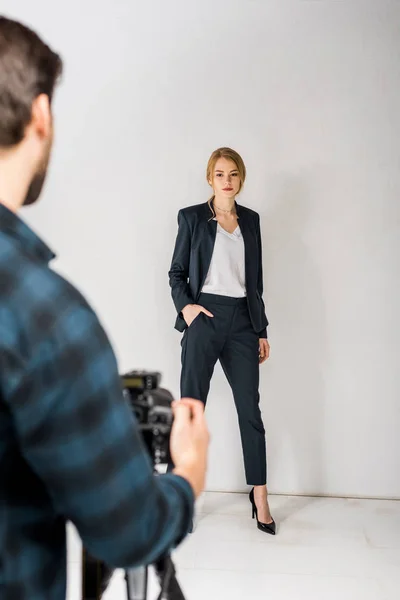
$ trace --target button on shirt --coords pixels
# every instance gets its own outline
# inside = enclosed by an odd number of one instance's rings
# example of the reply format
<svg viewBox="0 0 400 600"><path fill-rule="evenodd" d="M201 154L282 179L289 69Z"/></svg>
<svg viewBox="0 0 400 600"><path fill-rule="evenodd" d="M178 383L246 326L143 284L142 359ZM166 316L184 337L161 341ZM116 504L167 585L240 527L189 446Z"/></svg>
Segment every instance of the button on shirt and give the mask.
<svg viewBox="0 0 400 600"><path fill-rule="evenodd" d="M74 522L88 552L112 566L127 567L153 562L187 533L193 513L193 492L187 481L173 474L154 477L151 464L130 408L123 398L115 356L98 318L78 291L48 267L54 253L15 215L0 203L0 600L64 600L66 585L66 520Z"/></svg>

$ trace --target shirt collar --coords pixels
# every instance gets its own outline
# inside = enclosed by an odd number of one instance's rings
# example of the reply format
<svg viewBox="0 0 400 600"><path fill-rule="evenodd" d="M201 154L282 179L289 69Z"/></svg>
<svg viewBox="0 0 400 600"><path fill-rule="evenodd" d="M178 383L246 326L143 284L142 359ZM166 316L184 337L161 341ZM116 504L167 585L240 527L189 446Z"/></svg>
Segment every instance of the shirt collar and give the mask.
<svg viewBox="0 0 400 600"><path fill-rule="evenodd" d="M24 250L35 258L48 264L51 260L55 258L55 254L50 249L30 228L27 224L23 221L13 212L0 202L0 232L5 234L21 245Z"/></svg>

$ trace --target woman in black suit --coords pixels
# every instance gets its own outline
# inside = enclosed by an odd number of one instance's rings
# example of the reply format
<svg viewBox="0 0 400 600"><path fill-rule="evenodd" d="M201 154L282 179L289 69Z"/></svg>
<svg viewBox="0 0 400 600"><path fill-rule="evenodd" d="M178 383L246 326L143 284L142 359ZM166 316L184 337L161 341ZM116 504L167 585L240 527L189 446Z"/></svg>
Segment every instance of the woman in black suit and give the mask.
<svg viewBox="0 0 400 600"><path fill-rule="evenodd" d="M231 148L220 148L213 153L208 163L207 180L213 190L213 195L209 202L180 210L178 216L179 228L169 276L173 300L178 314L175 327L183 333L182 349L181 396L200 399L205 405L215 364L219 360L231 387L237 410L242 443L247 484L254 486L249 495L252 505L252 517L256 516L258 528L267 533L275 534L275 523L270 514L266 483L266 457L265 434L259 406L259 365L269 358L269 344L267 338L267 319L264 308L260 221L257 213L236 203L235 199L244 184L246 171L242 158Z"/></svg>

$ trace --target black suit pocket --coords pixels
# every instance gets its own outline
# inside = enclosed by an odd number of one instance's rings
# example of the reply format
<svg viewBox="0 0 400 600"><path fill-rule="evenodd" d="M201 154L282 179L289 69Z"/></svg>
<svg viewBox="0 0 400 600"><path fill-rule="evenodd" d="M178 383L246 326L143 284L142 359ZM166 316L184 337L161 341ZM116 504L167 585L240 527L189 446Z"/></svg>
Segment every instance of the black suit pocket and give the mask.
<svg viewBox="0 0 400 600"><path fill-rule="evenodd" d="M201 315L203 314L205 314L201 311L194 319L188 327L190 330L197 324L200 319Z"/></svg>

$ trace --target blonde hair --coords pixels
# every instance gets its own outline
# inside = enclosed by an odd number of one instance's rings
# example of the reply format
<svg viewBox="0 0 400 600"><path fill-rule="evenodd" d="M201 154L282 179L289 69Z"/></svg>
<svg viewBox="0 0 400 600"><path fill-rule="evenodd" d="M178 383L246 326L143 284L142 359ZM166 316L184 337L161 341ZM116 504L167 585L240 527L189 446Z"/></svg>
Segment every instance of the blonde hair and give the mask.
<svg viewBox="0 0 400 600"><path fill-rule="evenodd" d="M216 164L220 158L225 158L234 162L239 173L240 183L239 192L240 192L244 184L246 177L246 168L242 157L233 149L226 147L222 147L213 152L208 162L206 174L207 181L211 186L210 182L213 178ZM208 201L209 207L215 218L215 211L213 210L212 203L215 197L214 193Z"/></svg>

